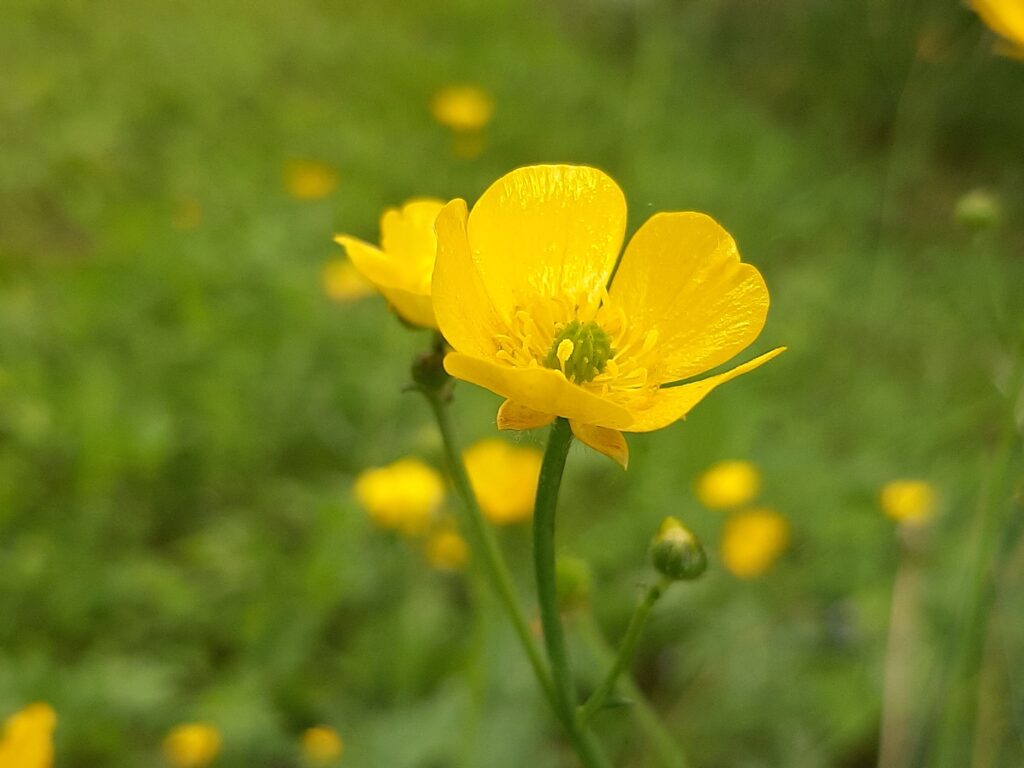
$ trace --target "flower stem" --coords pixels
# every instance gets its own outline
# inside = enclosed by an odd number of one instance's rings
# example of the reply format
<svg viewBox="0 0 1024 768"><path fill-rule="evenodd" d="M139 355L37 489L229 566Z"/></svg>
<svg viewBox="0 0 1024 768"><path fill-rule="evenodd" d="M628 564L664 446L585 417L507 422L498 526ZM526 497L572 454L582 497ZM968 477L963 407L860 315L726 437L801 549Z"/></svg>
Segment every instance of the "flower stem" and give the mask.
<svg viewBox="0 0 1024 768"><path fill-rule="evenodd" d="M604 768L610 765L596 740L577 715L576 696L559 610L556 581L555 538L555 520L558 495L572 437L569 421L558 417L552 424L538 482L533 524L534 563L540 614L546 648L552 674L552 681L557 710L583 764L589 768Z"/></svg>
<svg viewBox="0 0 1024 768"><path fill-rule="evenodd" d="M604 680L580 708L579 717L580 721L585 724L601 709L607 698L613 691L620 675L630 664L638 641L651 609L671 582L663 579L650 587L643 599L637 606L631 618L619 650Z"/></svg>
<svg viewBox="0 0 1024 768"><path fill-rule="evenodd" d="M650 702L627 674L618 684L631 701L633 713L651 748L664 768L689 768L690 764L684 751L662 721ZM594 661L603 666L614 664L614 653L590 612L583 612L576 617L576 626Z"/></svg>
<svg viewBox="0 0 1024 768"><path fill-rule="evenodd" d="M513 583L510 572L491 529L485 521L469 480L451 422L444 394L437 390L420 387L431 407L438 425L456 492L463 500L464 520L475 543L474 551L480 553L486 575L513 625L514 630L527 656L534 673L552 707L558 712L558 703L549 673L539 650L532 636Z"/></svg>

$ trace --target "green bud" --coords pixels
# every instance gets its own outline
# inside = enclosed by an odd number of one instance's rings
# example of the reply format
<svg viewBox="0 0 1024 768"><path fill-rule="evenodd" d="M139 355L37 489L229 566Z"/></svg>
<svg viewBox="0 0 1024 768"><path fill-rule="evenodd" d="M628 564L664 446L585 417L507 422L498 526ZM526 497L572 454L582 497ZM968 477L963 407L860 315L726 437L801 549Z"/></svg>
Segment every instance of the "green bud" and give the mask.
<svg viewBox="0 0 1024 768"><path fill-rule="evenodd" d="M443 364L445 353L443 343L437 338L431 351L417 355L411 367L411 376L416 385L422 390L429 392L436 392L447 398L451 383L451 378L444 368Z"/></svg>
<svg viewBox="0 0 1024 768"><path fill-rule="evenodd" d="M707 559L703 548L696 536L676 518L669 516L664 519L652 544L651 554L654 567L663 575L674 580L692 580L700 576L706 569Z"/></svg>
<svg viewBox="0 0 1024 768"><path fill-rule="evenodd" d="M1000 223L1002 216L1002 205L999 197L988 190L979 188L965 194L957 201L954 214L957 222L968 229L981 230L992 228Z"/></svg>
<svg viewBox="0 0 1024 768"><path fill-rule="evenodd" d="M568 556L562 556L556 560L556 586L560 610L570 611L584 606L588 603L591 591L592 581L592 572L587 562L579 558Z"/></svg>

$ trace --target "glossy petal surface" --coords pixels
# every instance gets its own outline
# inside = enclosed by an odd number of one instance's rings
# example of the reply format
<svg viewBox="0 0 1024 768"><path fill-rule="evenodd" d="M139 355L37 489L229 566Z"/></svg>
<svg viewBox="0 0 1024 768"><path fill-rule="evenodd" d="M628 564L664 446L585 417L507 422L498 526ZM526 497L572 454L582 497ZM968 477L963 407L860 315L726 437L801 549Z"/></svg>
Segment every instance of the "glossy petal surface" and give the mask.
<svg viewBox="0 0 1024 768"><path fill-rule="evenodd" d="M499 408L497 415L497 427L501 430L527 430L542 427L551 423L556 418L553 414L541 412L510 400L506 400Z"/></svg>
<svg viewBox="0 0 1024 768"><path fill-rule="evenodd" d="M636 418L634 422L627 430L633 432L647 432L662 428L682 418L717 386L757 368L783 352L786 348L780 347L726 372L700 380L674 387L660 389L655 396L652 406L635 414Z"/></svg>
<svg viewBox="0 0 1024 768"><path fill-rule="evenodd" d="M514 368L456 352L447 355L444 362L445 368L452 376L473 383L537 411L546 411L581 421L620 429L628 427L633 422L629 411L619 405L603 399L570 382L558 371L546 368Z"/></svg>
<svg viewBox="0 0 1024 768"><path fill-rule="evenodd" d="M695 375L725 362L753 342L763 328L770 300L763 278L753 266L741 262L733 238L709 216L697 213L659 213L649 219L630 240L609 292L608 311L620 311L630 326L645 334L656 333L657 342L649 352L651 376L660 384Z"/></svg>
<svg viewBox="0 0 1024 768"><path fill-rule="evenodd" d="M584 423L574 420L570 420L570 424L573 434L582 442L615 461L624 469L628 468L629 452L628 445L622 433L617 430Z"/></svg>
<svg viewBox="0 0 1024 768"><path fill-rule="evenodd" d="M486 358L493 356L496 348L494 338L502 326L471 253L467 233L467 207L463 200L457 198L443 208L435 223L438 240L438 257L435 265L431 292L439 328L450 345L460 352Z"/></svg>
<svg viewBox="0 0 1024 768"><path fill-rule="evenodd" d="M475 262L499 313L509 315L515 308L531 304L537 297L570 297L575 301L597 303L614 266L624 235L627 208L622 192L612 179L597 169L582 166L544 165L521 168L505 175L486 190L469 215L468 236Z"/></svg>

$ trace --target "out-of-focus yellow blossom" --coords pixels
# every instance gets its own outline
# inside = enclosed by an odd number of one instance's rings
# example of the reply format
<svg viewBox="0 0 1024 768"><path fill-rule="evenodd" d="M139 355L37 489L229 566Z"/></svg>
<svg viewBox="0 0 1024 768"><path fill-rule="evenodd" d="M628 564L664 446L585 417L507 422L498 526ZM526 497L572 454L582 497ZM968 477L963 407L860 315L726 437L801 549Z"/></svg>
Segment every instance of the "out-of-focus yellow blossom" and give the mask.
<svg viewBox="0 0 1024 768"><path fill-rule="evenodd" d="M0 733L0 768L50 768L53 763L53 735L56 725L56 714L51 706L45 703L33 703L7 718Z"/></svg>
<svg viewBox="0 0 1024 768"><path fill-rule="evenodd" d="M494 109L494 100L488 92L475 85L453 85L439 89L431 99L431 113L437 122L455 131L462 132L479 131L490 122Z"/></svg>
<svg viewBox="0 0 1024 768"><path fill-rule="evenodd" d="M356 300L375 293L373 285L359 272L349 260L342 258L332 259L325 263L322 274L325 291L328 297L336 301L344 302Z"/></svg>
<svg viewBox="0 0 1024 768"><path fill-rule="evenodd" d="M465 567L469 555L467 543L461 535L452 530L441 530L431 534L426 541L424 551L428 563L436 569L446 571L457 571Z"/></svg>
<svg viewBox="0 0 1024 768"><path fill-rule="evenodd" d="M344 746L343 742L337 731L329 726L313 726L305 730L301 736L301 745L303 756L309 764L318 766L326 765L339 760L343 756Z"/></svg>
<svg viewBox="0 0 1024 768"><path fill-rule="evenodd" d="M197 199L193 198L186 198L179 201L175 208L172 217L172 226L176 229L186 231L198 228L202 222L203 213L201 205Z"/></svg>
<svg viewBox="0 0 1024 768"><path fill-rule="evenodd" d="M405 458L383 467L369 469L362 472L355 480L355 493L358 500L376 524L384 528L398 531L405 535L414 536L423 535L428 531L443 500L445 492L444 481L437 471L416 458Z"/></svg>
<svg viewBox="0 0 1024 768"><path fill-rule="evenodd" d="M999 48L1000 52L1017 58L1024 59L1024 3L1019 0L971 0L971 6L975 11L990 28L1004 39L1006 46Z"/></svg>
<svg viewBox="0 0 1024 768"><path fill-rule="evenodd" d="M294 199L306 201L318 200L326 198L336 189L339 179L337 171L331 167L319 161L304 159L294 159L287 162L284 169L284 183L287 193Z"/></svg>
<svg viewBox="0 0 1024 768"><path fill-rule="evenodd" d="M760 490L761 476L756 466L750 462L739 460L720 461L708 468L697 480L695 490L699 501L707 508L717 510L728 510L748 504L755 499Z"/></svg>
<svg viewBox="0 0 1024 768"><path fill-rule="evenodd" d="M725 567L738 578L753 579L767 572L789 543L789 525L784 517L771 509L757 508L733 515L726 520L721 540L721 555Z"/></svg>
<svg viewBox="0 0 1024 768"><path fill-rule="evenodd" d="M202 768L210 764L220 752L222 741L220 731L210 723L199 722L178 725L169 732L163 743L164 756L170 764L176 768Z"/></svg>
<svg viewBox="0 0 1024 768"><path fill-rule="evenodd" d="M453 200L437 217L438 252L433 281L434 308L440 329L454 351L445 357L445 368L452 376L482 386L506 398L497 415L500 429L527 429L545 425L557 417L567 418L577 438L626 467L629 450L621 431L644 432L659 429L683 417L717 386L757 367L783 351L779 348L723 373L670 387L726 362L754 341L764 324L770 297L757 269L741 262L733 239L708 216L697 213L658 213L641 226L627 246L610 288L606 288L624 238L627 211L623 194L613 180L597 169L582 166L550 165L518 168L492 184L469 213L465 200Z"/></svg>
<svg viewBox="0 0 1024 768"><path fill-rule="evenodd" d="M499 438L490 438L478 442L464 452L464 461L473 489L484 515L492 522L498 524L510 524L529 519L532 515L542 457L540 452L532 448L514 446Z"/></svg>
<svg viewBox="0 0 1024 768"><path fill-rule="evenodd" d="M892 519L904 524L913 525L923 524L932 518L935 513L937 495L933 486L926 481L911 479L901 479L888 482L883 487L880 494L880 505L884 513Z"/></svg>
<svg viewBox="0 0 1024 768"><path fill-rule="evenodd" d="M343 247L352 263L384 296L396 312L410 324L431 328L437 328L431 297L431 283L435 260L437 241L434 231L435 218L444 205L443 201L430 198L419 198L408 201L399 208L388 208L380 220L381 244L380 249L348 235L337 235L334 240Z"/></svg>

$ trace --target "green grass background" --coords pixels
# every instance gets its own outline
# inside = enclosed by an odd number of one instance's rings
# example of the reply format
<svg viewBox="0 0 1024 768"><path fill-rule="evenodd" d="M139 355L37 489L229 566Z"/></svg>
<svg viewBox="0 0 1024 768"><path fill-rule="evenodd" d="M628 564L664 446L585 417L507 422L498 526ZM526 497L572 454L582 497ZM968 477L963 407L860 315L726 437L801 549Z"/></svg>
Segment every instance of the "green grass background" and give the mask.
<svg viewBox="0 0 1024 768"><path fill-rule="evenodd" d="M611 639L620 635L648 571L645 549L662 515L681 516L708 542L713 565L703 581L676 589L656 608L634 669L642 686L700 768L850 768L875 765L891 587L901 552L896 530L876 509L879 486L898 476L925 477L940 489L941 513L918 564L923 582L913 660L912 765L999 768L1024 765L1024 566L1021 561L1021 398L1012 374L1024 357L1024 64L992 55L992 35L958 3L800 0L478 1L180 0L6 0L0 7L0 715L40 698L58 708L58 767L159 766L159 739L176 722L207 718L225 733L221 767L298 765L297 733L316 722L336 726L347 743L345 764L375 768L552 768L574 764L496 607L470 578L430 572L413 549L373 529L350 495L358 470L412 453L441 466L439 445L424 402L403 392L409 360L430 338L401 328L377 298L342 306L324 298L319 273L338 230L373 239L380 210L415 195L474 198L495 178L519 164L561 161L599 165L623 185L633 229L655 210L702 210L716 216L765 275L774 299L768 324L751 353L786 343L786 355L710 396L683 424L632 439L629 472L579 446L572 451L560 515L559 548L589 561L595 573L593 612ZM794 545L768 577L747 584L729 577L714 554L723 516L700 509L691 486L701 469L721 458L750 458L764 470L763 500L791 519ZM472 81L492 91L498 107L480 158L460 161L426 106L438 86ZM293 157L317 158L339 169L340 186L326 201L296 202L282 190L282 166ZM628 713L602 714L601 729L620 766L658 765ZM957 198L978 186L998 194L1005 210L1000 227L974 234L953 220ZM465 441L493 434L494 396L460 384L454 410ZM501 533L527 600L530 586L526 531ZM197 199L204 215L197 230L175 230L172 214L184 199ZM572 635L581 686L601 674Z"/></svg>

